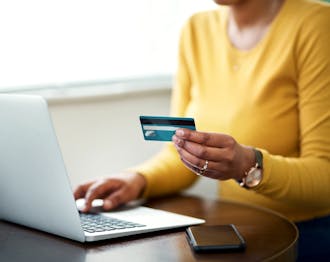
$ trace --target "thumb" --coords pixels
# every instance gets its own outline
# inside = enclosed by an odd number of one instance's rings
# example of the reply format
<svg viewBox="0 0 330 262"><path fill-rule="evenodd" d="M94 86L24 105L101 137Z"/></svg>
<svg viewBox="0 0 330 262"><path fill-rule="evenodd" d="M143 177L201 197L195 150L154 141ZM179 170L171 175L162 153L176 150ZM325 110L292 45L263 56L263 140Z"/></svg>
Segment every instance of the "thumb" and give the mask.
<svg viewBox="0 0 330 262"><path fill-rule="evenodd" d="M103 209L106 210L110 210L115 207L114 206L114 205L110 198L111 197L109 197L105 199L103 203Z"/></svg>

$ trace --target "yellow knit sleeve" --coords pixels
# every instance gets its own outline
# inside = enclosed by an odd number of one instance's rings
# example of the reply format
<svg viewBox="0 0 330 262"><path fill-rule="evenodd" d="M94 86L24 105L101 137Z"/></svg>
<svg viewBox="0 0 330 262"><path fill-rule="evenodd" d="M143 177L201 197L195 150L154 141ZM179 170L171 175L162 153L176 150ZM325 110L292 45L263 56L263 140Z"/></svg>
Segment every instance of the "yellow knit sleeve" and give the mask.
<svg viewBox="0 0 330 262"><path fill-rule="evenodd" d="M172 144L167 144L159 153L152 158L138 166L134 168L134 172L138 172L146 178L147 182L147 186L143 195L145 198L166 195L170 194L175 193L188 187L193 183L194 183L198 176L190 171L183 164L180 159L176 150Z"/></svg>
<svg viewBox="0 0 330 262"><path fill-rule="evenodd" d="M311 14L311 17L304 17L304 21L299 29L295 54L297 71L297 86L299 101L298 107L299 112L300 132L300 156L296 158L290 158L272 155L263 150L264 158L264 178L261 184L254 190L273 199L296 206L330 208L330 44L330 8L326 7L320 12Z"/></svg>

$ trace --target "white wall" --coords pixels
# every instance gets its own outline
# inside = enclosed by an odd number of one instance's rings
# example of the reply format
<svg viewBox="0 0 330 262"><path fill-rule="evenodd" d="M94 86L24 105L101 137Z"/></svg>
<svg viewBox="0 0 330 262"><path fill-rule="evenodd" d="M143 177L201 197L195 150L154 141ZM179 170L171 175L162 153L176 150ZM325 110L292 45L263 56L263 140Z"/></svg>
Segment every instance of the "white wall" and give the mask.
<svg viewBox="0 0 330 262"><path fill-rule="evenodd" d="M71 181L74 186L83 181L100 176L104 176L110 173L117 172L123 169L139 163L151 156L161 148L164 143L158 142L150 142L144 141L139 122L139 115L167 115L169 107L170 93L169 89L147 91L131 92L126 94L108 95L86 98L55 100L49 102L52 117L63 155ZM208 179L201 179L189 192L195 193L207 197L216 197L216 183Z"/></svg>

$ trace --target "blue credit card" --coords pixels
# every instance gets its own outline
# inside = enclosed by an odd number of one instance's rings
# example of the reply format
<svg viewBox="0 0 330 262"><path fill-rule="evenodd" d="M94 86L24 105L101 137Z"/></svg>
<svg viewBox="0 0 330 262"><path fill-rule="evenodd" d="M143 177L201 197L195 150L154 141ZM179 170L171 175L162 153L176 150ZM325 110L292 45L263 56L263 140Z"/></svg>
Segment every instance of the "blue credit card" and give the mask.
<svg viewBox="0 0 330 262"><path fill-rule="evenodd" d="M160 116L140 116L140 120L143 133L145 140L162 141L172 141L172 137L178 128L187 128L192 130L196 130L195 123L193 118L174 117Z"/></svg>

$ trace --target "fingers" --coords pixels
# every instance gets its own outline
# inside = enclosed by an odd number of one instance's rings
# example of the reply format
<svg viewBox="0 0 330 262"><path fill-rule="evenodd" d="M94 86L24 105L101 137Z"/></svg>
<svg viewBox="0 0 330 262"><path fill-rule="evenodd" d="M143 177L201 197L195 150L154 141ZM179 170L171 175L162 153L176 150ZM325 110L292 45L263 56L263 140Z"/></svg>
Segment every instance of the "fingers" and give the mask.
<svg viewBox="0 0 330 262"><path fill-rule="evenodd" d="M87 182L89 183L85 183L80 185L76 188L74 192L74 196L75 200L76 200L80 198L84 198L87 191L91 184L93 184L93 182Z"/></svg>
<svg viewBox="0 0 330 262"><path fill-rule="evenodd" d="M238 147L236 141L230 136L224 134L214 133L200 132L187 129L178 129L172 139L183 163L194 172L201 175L222 180L232 178L237 176L241 173L244 174L240 169L240 155L237 149Z"/></svg>
<svg viewBox="0 0 330 262"><path fill-rule="evenodd" d="M101 180L92 184L87 190L85 196L85 207L82 212L88 212L92 206L93 199L94 200L99 198L103 198L107 195L119 189L122 185L121 181L116 180L112 179L114 180Z"/></svg>
<svg viewBox="0 0 330 262"><path fill-rule="evenodd" d="M124 187L114 192L104 199L103 209L106 211L113 209L131 200L131 198L129 192L127 192L127 188Z"/></svg>
<svg viewBox="0 0 330 262"><path fill-rule="evenodd" d="M222 147L228 147L232 145L235 141L232 137L225 134L218 133L202 132L192 130L183 128L181 128L176 130L175 136L179 139L181 139L185 141L189 141L197 143L202 145L221 148Z"/></svg>
<svg viewBox="0 0 330 262"><path fill-rule="evenodd" d="M227 135L215 133L210 133L193 131L188 129L177 129L183 131L183 136L174 135L172 139L181 157L191 163L195 166L202 168L206 160L210 161L209 162L209 168L214 167L214 169L219 169L224 164L230 164L235 157L235 150L236 141L231 137Z"/></svg>
<svg viewBox="0 0 330 262"><path fill-rule="evenodd" d="M220 159L227 158L228 156L228 152L227 148L225 148L219 147L221 148L207 146L193 142L189 141L185 141L181 139L174 135L172 139L176 146L177 146L177 150L180 151L182 147L184 149L191 154L202 160L214 161L218 161ZM203 165L201 164L195 163L199 166Z"/></svg>
<svg viewBox="0 0 330 262"><path fill-rule="evenodd" d="M112 175L107 178L87 183L80 186L75 190L74 195L76 199L85 197L85 206L82 211L87 212L91 209L93 200L98 199L103 199L103 210L109 210L115 208L120 205L128 202L139 197L146 185L146 181L144 177L137 173L126 173L124 174Z"/></svg>
<svg viewBox="0 0 330 262"><path fill-rule="evenodd" d="M210 170L208 169L204 171L203 172L202 174L200 173L201 169L188 162L187 160L183 159L181 159L185 166L191 170L198 175L200 175L215 179L225 179L226 177L219 175L219 172L214 170Z"/></svg>
<svg viewBox="0 0 330 262"><path fill-rule="evenodd" d="M206 159L202 159L192 154L183 148L177 148L178 151L182 160L186 166L194 172L198 174L202 171L206 162ZM207 168L205 172L203 170L203 175L209 176L212 177L213 173L217 173L222 177L218 177L222 179L228 178L227 177L223 175L228 171L228 166L225 161L220 158L218 161L214 161L208 160Z"/></svg>

